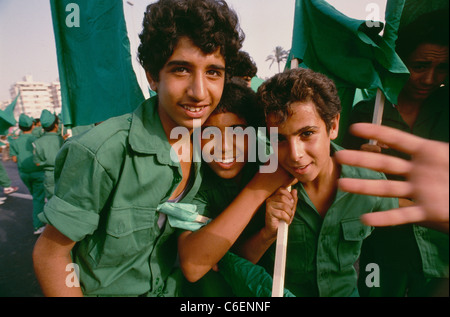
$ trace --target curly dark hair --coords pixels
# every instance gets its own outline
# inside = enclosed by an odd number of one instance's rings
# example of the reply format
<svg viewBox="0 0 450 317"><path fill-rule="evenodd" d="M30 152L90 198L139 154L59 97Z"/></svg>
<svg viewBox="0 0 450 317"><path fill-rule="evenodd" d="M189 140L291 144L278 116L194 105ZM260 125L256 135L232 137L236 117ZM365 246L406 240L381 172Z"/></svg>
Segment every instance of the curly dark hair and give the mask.
<svg viewBox="0 0 450 317"><path fill-rule="evenodd" d="M251 57L247 52L243 51L239 51L236 60L235 59L234 64L232 67L232 76L243 77L249 77L253 78L257 73L257 67L255 63Z"/></svg>
<svg viewBox="0 0 450 317"><path fill-rule="evenodd" d="M224 113L228 112L232 113L245 120L248 125L256 128L261 125L264 125L264 114L261 109L257 107L256 94L252 89L247 86L246 82L237 78L234 78L226 82L221 99L218 105L215 109L212 114Z"/></svg>
<svg viewBox="0 0 450 317"><path fill-rule="evenodd" d="M206 54L212 53L219 48L226 62L227 68L231 65L241 47L245 37L239 25L237 14L222 0L161 0L149 5L144 13L143 30L139 36L141 41L138 51L138 58L141 64L154 80L159 81L159 73L173 52L180 37L187 36Z"/></svg>
<svg viewBox="0 0 450 317"><path fill-rule="evenodd" d="M257 93L258 101L258 105L264 109L265 116L274 115L276 119L276 124L283 124L292 113L291 104L297 102L313 102L321 118L326 124L327 131L331 130L332 120L341 112L341 105L337 90L333 81L324 75L313 71L309 69L299 68L289 70L274 76L260 86Z"/></svg>

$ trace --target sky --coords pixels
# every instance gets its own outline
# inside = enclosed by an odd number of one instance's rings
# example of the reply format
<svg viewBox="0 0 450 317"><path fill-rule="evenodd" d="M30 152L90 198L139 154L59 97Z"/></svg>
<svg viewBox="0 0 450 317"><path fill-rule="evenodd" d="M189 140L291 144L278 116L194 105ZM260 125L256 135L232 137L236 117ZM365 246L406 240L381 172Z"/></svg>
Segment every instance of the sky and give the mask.
<svg viewBox="0 0 450 317"><path fill-rule="evenodd" d="M11 99L9 90L12 84L23 79L24 75L32 75L35 81L50 82L58 79L57 60L49 0L0 0L0 102ZM267 56L272 54L277 45L288 51L291 47L295 4L295 0L225 0L236 11L239 17L241 27L246 35L243 50L248 52L254 60L258 68L258 76L262 78L270 77L277 73L277 65L273 64L269 69L270 63L266 61ZM140 31L144 11L147 5L156 1L150 0L129 0L134 6L129 5L124 0L124 10L131 47L133 64L138 80L142 86L146 87L145 76L143 71L136 61L136 52L138 44L138 39L137 35ZM386 0L327 0L330 4L343 13L351 17L361 19L380 15L378 20L383 21Z"/></svg>

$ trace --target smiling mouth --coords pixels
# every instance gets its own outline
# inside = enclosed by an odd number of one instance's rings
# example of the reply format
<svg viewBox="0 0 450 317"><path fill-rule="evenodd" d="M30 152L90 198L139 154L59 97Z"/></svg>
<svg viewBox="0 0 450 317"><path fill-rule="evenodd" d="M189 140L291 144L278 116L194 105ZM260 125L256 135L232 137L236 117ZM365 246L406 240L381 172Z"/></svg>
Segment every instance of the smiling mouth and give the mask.
<svg viewBox="0 0 450 317"><path fill-rule="evenodd" d="M181 105L182 107L183 108L188 111L195 113L200 112L206 108L206 106L195 107L191 106Z"/></svg>

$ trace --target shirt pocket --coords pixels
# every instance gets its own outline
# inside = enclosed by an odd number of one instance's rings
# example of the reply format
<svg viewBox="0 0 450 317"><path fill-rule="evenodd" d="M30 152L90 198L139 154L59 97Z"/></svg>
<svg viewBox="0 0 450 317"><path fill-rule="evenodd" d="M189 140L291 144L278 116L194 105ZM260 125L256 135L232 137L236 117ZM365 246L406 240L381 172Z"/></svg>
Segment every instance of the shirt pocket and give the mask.
<svg viewBox="0 0 450 317"><path fill-rule="evenodd" d="M155 208L129 208L127 209L112 209L106 222L105 227L90 252L90 256L94 259L98 267L104 267L115 266L130 260L140 253L146 252L150 253L156 235L154 231Z"/></svg>
<svg viewBox="0 0 450 317"><path fill-rule="evenodd" d="M371 231L370 227L363 225L359 218L347 219L341 221L342 238L339 242L338 253L339 264L341 269L343 269L354 264L357 260L359 256L363 240L369 235Z"/></svg>
<svg viewBox="0 0 450 317"><path fill-rule="evenodd" d="M299 275L301 276L307 271L309 262L311 261L310 257L311 251L309 248L307 234L307 228L306 224L302 223L297 223L294 222L289 226L288 237L286 272L286 276L292 277L294 280Z"/></svg>

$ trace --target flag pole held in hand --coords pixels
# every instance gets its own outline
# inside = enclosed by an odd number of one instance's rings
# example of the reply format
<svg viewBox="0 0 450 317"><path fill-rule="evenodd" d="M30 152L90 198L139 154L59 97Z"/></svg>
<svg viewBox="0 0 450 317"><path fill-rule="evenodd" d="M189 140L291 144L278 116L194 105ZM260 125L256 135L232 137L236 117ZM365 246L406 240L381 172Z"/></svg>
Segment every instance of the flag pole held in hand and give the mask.
<svg viewBox="0 0 450 317"><path fill-rule="evenodd" d="M288 225L284 220L280 220L277 233L276 248L274 271L272 291L272 297L283 297L284 291L285 268L286 264L286 256L288 236ZM291 186L289 186L287 191L291 192Z"/></svg>

